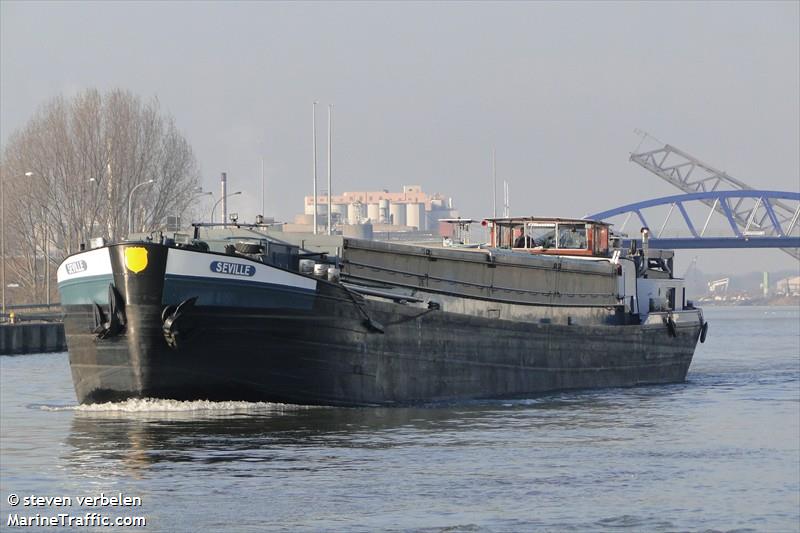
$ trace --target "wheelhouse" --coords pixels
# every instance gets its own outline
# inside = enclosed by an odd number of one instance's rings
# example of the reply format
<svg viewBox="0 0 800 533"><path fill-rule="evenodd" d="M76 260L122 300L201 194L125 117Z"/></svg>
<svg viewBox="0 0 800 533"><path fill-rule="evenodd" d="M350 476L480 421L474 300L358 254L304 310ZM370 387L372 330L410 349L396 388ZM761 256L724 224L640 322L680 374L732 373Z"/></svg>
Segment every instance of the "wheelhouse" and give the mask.
<svg viewBox="0 0 800 533"><path fill-rule="evenodd" d="M509 218L495 218L483 220L490 230L490 243L494 247L535 254L609 257L609 224L603 222L580 219L547 218L535 217L511 217Z"/></svg>

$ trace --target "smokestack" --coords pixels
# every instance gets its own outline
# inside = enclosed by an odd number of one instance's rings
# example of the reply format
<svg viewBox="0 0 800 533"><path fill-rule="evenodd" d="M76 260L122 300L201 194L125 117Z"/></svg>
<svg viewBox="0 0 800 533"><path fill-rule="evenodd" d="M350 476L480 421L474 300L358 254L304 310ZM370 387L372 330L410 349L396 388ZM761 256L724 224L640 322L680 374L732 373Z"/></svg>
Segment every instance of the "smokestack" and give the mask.
<svg viewBox="0 0 800 533"><path fill-rule="evenodd" d="M226 199L227 191L227 177L224 171L221 175L221 194L222 214L222 218L223 226L224 228L226 223L227 217L227 203Z"/></svg>

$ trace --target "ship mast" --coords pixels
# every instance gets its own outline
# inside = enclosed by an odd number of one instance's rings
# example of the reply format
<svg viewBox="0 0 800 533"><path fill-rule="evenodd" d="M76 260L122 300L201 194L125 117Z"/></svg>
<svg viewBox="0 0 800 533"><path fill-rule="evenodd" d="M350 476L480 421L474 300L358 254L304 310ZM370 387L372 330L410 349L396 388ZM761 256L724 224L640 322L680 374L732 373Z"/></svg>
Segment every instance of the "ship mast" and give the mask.
<svg viewBox="0 0 800 533"><path fill-rule="evenodd" d="M332 114L333 104L328 104L328 124L327 147L327 234L332 235L331 215L332 201L332 186L331 182L332 170L331 166L332 164Z"/></svg>
<svg viewBox="0 0 800 533"><path fill-rule="evenodd" d="M496 190L496 154L494 146L492 149L492 157L491 161L492 165L492 212L493 218L497 218L497 213Z"/></svg>
<svg viewBox="0 0 800 533"><path fill-rule="evenodd" d="M312 105L312 138L313 160L313 234L317 235L317 214L318 210L317 199L317 158L316 135L316 106L318 102L314 101Z"/></svg>

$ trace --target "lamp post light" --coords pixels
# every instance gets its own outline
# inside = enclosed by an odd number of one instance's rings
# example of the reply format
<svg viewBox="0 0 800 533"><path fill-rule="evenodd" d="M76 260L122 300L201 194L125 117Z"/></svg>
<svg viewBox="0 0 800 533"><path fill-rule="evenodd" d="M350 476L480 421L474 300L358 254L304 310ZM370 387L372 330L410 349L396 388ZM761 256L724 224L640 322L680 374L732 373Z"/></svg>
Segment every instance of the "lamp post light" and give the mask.
<svg viewBox="0 0 800 533"><path fill-rule="evenodd" d="M191 198L193 199L200 196L206 196L208 195L213 196L213 192L211 191L204 191L202 187L198 186L193 189Z"/></svg>
<svg viewBox="0 0 800 533"><path fill-rule="evenodd" d="M222 197L218 200L217 201L212 208L211 215L211 221L213 224L214 218L214 213L217 206L221 202L225 199L231 196L238 195L242 194L242 191L237 191L226 195ZM225 224L225 220L223 220L223 224Z"/></svg>
<svg viewBox="0 0 800 533"><path fill-rule="evenodd" d="M204 191L202 187L198 186L193 189L191 194L190 201L194 202L196 200L200 197L205 196L213 196L213 191Z"/></svg>
<svg viewBox="0 0 800 533"><path fill-rule="evenodd" d="M155 182L154 178L134 186L129 195L128 202L128 232L129 236L133 232L132 209L132 197L134 192L139 188L145 185L151 184Z"/></svg>
<svg viewBox="0 0 800 533"><path fill-rule="evenodd" d="M204 191L203 192L202 187L199 187L194 190L192 195L190 199L192 202L197 201L200 197L207 196L211 196L213 199L213 192L211 191Z"/></svg>

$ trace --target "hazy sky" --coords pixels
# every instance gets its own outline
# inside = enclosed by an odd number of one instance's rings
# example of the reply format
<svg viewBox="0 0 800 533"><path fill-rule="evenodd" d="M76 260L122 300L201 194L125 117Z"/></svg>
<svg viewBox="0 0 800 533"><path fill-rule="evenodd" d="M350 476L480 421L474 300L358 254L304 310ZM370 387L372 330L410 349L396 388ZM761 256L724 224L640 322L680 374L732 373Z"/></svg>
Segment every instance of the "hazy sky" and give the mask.
<svg viewBox="0 0 800 533"><path fill-rule="evenodd" d="M156 95L192 144L202 171L204 188L217 190L219 172L227 171L230 189L252 194L231 199L229 208L249 220L260 210L260 159L265 158L267 189L266 214L287 220L302 209L302 196L311 191L311 101L318 100L320 176L324 177L326 107L334 103L334 192L417 185L452 196L463 217L491 215L490 148L496 145L498 180L510 181L513 214L577 216L679 191L627 160L639 140L632 131L639 127L758 188L800 191L800 2L613 3L545 2L336 3L220 2L0 2L0 143L27 121L41 103L58 94L71 95L87 87L128 89L144 97ZM797 262L775 250L701 252L698 265L703 271L797 268ZM684 250L684 259L699 254Z"/></svg>

